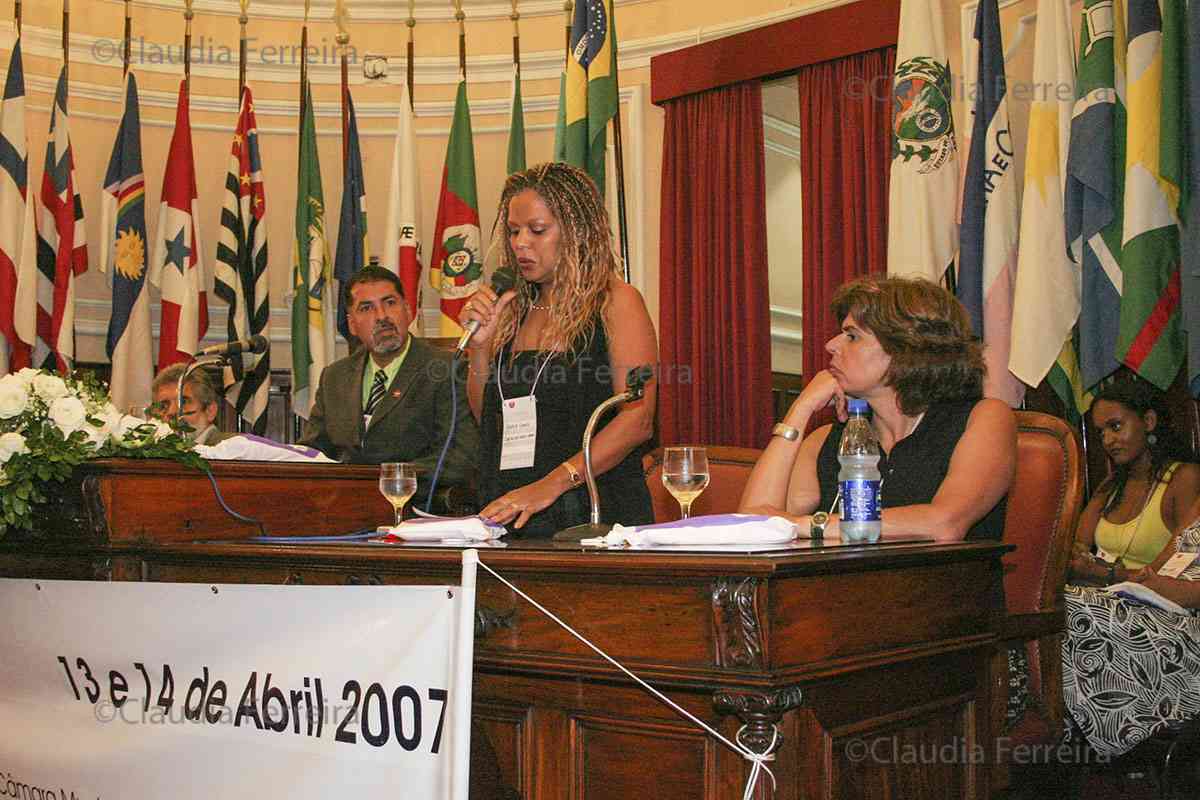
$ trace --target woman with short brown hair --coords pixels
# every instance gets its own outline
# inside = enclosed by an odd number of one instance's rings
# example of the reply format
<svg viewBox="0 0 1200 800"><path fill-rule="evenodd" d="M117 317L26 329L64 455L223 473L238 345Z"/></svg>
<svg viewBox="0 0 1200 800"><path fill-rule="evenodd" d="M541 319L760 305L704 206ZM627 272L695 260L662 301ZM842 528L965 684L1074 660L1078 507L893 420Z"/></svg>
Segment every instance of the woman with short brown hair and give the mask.
<svg viewBox="0 0 1200 800"><path fill-rule="evenodd" d="M837 535L837 450L844 424L825 425L800 438L813 414L834 405L842 417L846 396L866 399L872 411L871 425L880 446L882 537L924 537L947 541L969 538L1001 538L1007 495L1015 471L1016 425L1011 409L1001 401L981 398L986 366L963 306L946 290L922 278L862 278L840 287L831 306L841 321L841 332L825 345L832 356L830 367L814 376L797 398L752 472L740 504L743 512L785 514L810 531L814 512L823 512L816 525L825 536Z"/></svg>

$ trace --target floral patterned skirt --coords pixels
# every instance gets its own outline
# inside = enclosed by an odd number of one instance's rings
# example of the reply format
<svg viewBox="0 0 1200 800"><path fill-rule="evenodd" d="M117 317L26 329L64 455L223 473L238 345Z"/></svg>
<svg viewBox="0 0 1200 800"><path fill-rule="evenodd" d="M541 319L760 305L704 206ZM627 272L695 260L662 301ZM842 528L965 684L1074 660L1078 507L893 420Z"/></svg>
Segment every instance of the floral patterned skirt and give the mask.
<svg viewBox="0 0 1200 800"><path fill-rule="evenodd" d="M1094 750L1110 758L1124 753L1161 730L1176 729L1200 714L1200 617L1170 613L1157 608L1131 602L1102 590L1068 585L1064 593L1068 625L1063 645L1063 691L1066 710Z"/></svg>

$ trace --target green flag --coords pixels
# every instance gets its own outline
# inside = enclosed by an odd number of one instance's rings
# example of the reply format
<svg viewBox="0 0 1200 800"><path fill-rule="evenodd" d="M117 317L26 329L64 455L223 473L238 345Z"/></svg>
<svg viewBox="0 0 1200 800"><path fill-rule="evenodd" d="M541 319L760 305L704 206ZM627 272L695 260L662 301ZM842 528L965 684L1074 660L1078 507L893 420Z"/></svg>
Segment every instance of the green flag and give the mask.
<svg viewBox="0 0 1200 800"><path fill-rule="evenodd" d="M1181 10L1168 16L1166 30L1157 0L1128 0L1128 45L1126 62L1127 134L1125 173L1125 209L1121 267L1123 280L1117 353L1122 362L1164 391L1174 380L1184 360L1184 342L1180 316L1180 260L1178 214L1184 171L1173 157L1164 159L1162 144L1181 145L1181 85L1168 85L1167 78L1181 83L1183 49L1175 40L1182 35L1183 16ZM1168 55L1178 62L1166 66L1163 55Z"/></svg>
<svg viewBox="0 0 1200 800"><path fill-rule="evenodd" d="M526 170L525 135L519 68L514 64L513 86L509 135L507 157L507 170L508 174Z"/></svg>
<svg viewBox="0 0 1200 800"><path fill-rule="evenodd" d="M430 284L439 292L441 312L439 330L440 336L458 336L462 331L457 321L467 300L479 287L483 267L473 140L465 77L459 84L456 96L455 111L448 143L434 235L434 249L430 264Z"/></svg>
<svg viewBox="0 0 1200 800"><path fill-rule="evenodd" d="M564 129L565 161L586 170L604 196L605 187L606 127L618 110L616 34L611 0L577 0L571 34L571 54L567 61L564 96Z"/></svg>
<svg viewBox="0 0 1200 800"><path fill-rule="evenodd" d="M293 411L306 419L313 403L321 373L333 355L332 318L329 292L332 286L331 266L325 232L324 204L310 86L306 83L304 90L305 99L299 142L298 180L293 251L293 296L291 322Z"/></svg>

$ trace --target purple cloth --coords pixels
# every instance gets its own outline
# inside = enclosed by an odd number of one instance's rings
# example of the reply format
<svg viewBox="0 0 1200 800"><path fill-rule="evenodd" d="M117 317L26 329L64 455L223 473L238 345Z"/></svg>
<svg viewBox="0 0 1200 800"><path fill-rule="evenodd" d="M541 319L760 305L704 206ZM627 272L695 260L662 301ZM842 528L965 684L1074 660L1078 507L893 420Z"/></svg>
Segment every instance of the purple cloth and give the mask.
<svg viewBox="0 0 1200 800"><path fill-rule="evenodd" d="M294 444L285 444L277 442L268 438L252 434L238 434L247 439L257 443L278 449L282 449L298 453L310 458L315 458L321 455L320 451L316 449Z"/></svg>
<svg viewBox="0 0 1200 800"><path fill-rule="evenodd" d="M682 528L699 528L734 525L757 525L771 518L765 515L735 514L714 514L687 518L671 522L637 526L636 530L640 531Z"/></svg>

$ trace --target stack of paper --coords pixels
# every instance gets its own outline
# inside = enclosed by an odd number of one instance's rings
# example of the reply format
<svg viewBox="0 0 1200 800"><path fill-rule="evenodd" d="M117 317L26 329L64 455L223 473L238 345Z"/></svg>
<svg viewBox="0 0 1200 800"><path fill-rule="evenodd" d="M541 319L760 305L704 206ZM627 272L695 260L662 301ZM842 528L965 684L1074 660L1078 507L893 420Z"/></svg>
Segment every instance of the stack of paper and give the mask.
<svg viewBox="0 0 1200 800"><path fill-rule="evenodd" d="M477 516L456 518L444 517L426 517L406 521L397 526L381 526L378 532L388 534L383 538L384 542L393 537L408 542L458 540L477 542L491 541L504 535L506 531L504 527Z"/></svg>

